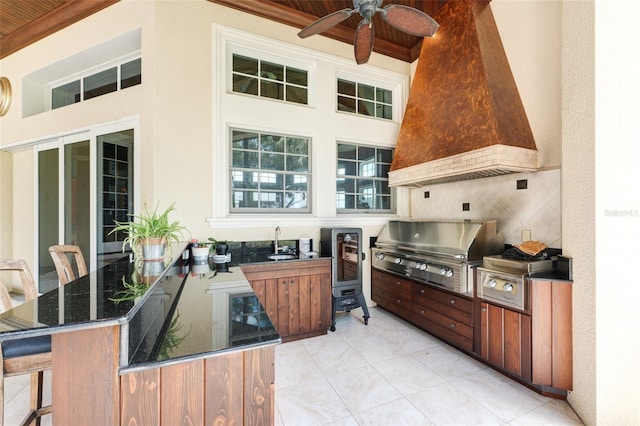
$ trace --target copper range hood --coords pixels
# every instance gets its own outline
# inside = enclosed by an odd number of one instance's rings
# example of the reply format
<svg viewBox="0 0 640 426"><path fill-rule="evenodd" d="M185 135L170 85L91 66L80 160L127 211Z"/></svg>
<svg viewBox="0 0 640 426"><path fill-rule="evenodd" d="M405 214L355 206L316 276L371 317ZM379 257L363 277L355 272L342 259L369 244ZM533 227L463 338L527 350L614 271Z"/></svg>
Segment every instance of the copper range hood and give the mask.
<svg viewBox="0 0 640 426"><path fill-rule="evenodd" d="M468 0L450 0L433 17L441 26L434 37L424 39L406 110L399 134L389 177L390 186L419 186L493 176L539 169L537 149L488 1Z"/></svg>

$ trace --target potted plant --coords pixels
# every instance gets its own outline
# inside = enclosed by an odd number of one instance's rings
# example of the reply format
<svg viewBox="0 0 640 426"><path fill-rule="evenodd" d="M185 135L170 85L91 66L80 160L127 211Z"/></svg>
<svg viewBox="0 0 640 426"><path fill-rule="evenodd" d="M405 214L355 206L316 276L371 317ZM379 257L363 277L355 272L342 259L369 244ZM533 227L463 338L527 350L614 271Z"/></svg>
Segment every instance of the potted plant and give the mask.
<svg viewBox="0 0 640 426"><path fill-rule="evenodd" d="M127 243L135 253L142 256L142 260L158 260L164 258L164 251L167 243L180 241L186 228L177 221L170 221L169 215L175 208L173 204L159 214L158 210L158 205L151 214L145 204L145 210L141 215L130 214L132 220L127 222L122 222L114 221L116 226L110 233L121 231L126 233L126 237L123 241L123 251L125 251Z"/></svg>
<svg viewBox="0 0 640 426"><path fill-rule="evenodd" d="M192 254L195 260L206 260L209 256L210 251L214 244L210 242L193 242L191 248Z"/></svg>

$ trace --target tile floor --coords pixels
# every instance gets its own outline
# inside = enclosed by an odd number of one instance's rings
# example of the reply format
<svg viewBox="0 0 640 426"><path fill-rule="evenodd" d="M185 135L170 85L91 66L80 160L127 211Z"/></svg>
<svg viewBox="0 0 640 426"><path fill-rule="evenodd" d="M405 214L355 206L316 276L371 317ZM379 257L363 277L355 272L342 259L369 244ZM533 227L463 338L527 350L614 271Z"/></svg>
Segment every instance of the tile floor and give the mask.
<svg viewBox="0 0 640 426"><path fill-rule="evenodd" d="M566 402L541 396L518 384L383 310L371 307L368 327L363 324L361 310L338 314L336 331L317 337L279 345L276 350L276 426L327 425L337 426L374 425L546 425L582 425L581 421ZM12 377L5 381L5 426L17 425L28 408L29 377ZM45 402L50 401L50 385L45 385ZM42 426L51 425L51 415L43 417Z"/></svg>
<svg viewBox="0 0 640 426"><path fill-rule="evenodd" d="M370 425L582 425L581 421L565 401L544 397L518 384L382 309L370 308L369 326L363 324L361 310L338 314L335 333L284 344L276 347L276 426L321 425L343 426Z"/></svg>

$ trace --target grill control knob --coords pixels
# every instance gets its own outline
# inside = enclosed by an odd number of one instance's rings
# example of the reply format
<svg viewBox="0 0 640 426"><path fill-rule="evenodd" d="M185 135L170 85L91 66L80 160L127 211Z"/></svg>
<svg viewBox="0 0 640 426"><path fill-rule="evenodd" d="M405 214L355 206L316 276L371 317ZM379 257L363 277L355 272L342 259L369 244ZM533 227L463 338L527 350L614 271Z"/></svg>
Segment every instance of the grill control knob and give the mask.
<svg viewBox="0 0 640 426"><path fill-rule="evenodd" d="M394 261L394 263L399 265L402 264L402 259L398 258L397 257Z"/></svg>
<svg viewBox="0 0 640 426"><path fill-rule="evenodd" d="M513 289L513 284L509 283L505 283L503 287L503 290L509 292L511 292Z"/></svg>
<svg viewBox="0 0 640 426"><path fill-rule="evenodd" d="M427 265L423 263L423 264L420 265L420 270L425 271L427 269Z"/></svg>
<svg viewBox="0 0 640 426"><path fill-rule="evenodd" d="M497 281L493 279L490 279L487 284L488 284L489 287L494 288L497 286Z"/></svg>
<svg viewBox="0 0 640 426"><path fill-rule="evenodd" d="M385 258L385 255L382 253L377 253L376 256L377 259L381 260Z"/></svg>
<svg viewBox="0 0 640 426"><path fill-rule="evenodd" d="M453 275L453 271L450 269L445 269L443 275L447 277L452 277Z"/></svg>

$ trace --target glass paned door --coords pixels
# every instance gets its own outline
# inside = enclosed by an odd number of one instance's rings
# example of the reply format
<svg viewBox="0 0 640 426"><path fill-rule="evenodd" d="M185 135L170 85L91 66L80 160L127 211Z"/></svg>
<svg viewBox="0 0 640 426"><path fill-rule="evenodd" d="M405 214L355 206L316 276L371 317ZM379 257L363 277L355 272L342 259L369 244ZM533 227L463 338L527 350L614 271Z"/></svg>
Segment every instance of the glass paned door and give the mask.
<svg viewBox="0 0 640 426"><path fill-rule="evenodd" d="M91 154L89 139L71 144L65 145L64 174L64 244L79 246L83 253L89 269L93 269L90 264L91 230L91 203L90 164Z"/></svg>
<svg viewBox="0 0 640 426"><path fill-rule="evenodd" d="M38 195L39 214L38 219L38 246L39 268L38 275L39 291L43 293L58 287L58 279L53 261L47 249L52 245L58 244L59 236L59 159L59 149L55 148L38 152L38 184L39 188Z"/></svg>
<svg viewBox="0 0 640 426"><path fill-rule="evenodd" d="M97 136L98 152L98 213L97 252L99 261L110 253L122 253L122 242L126 236L122 233L111 233L115 225L114 221L124 222L130 219L129 214L133 212L133 129Z"/></svg>

